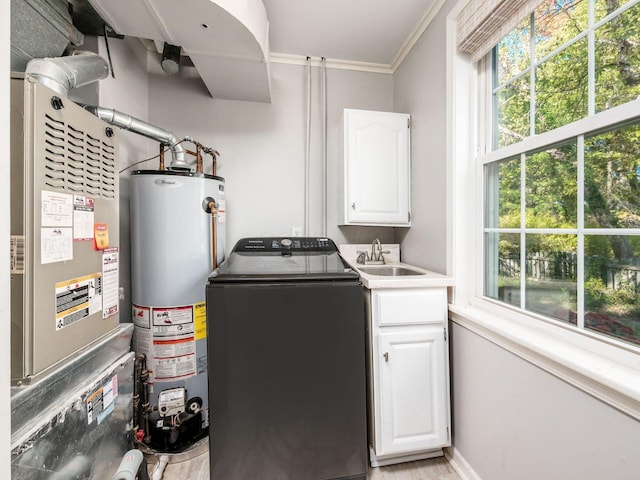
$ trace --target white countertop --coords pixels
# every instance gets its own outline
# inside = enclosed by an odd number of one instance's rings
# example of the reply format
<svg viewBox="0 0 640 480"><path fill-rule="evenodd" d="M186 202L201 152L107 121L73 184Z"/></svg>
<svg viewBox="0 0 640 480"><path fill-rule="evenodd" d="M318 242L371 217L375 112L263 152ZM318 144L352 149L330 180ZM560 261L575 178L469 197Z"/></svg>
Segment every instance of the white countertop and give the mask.
<svg viewBox="0 0 640 480"><path fill-rule="evenodd" d="M453 286L454 282L454 278L449 276L433 272L408 264L399 261L399 250L396 245L383 245L383 250L391 250L390 258L385 255L385 265L365 265L357 264L354 254L356 250L364 250L367 245L340 245L340 251L343 257L350 265L353 268L359 272L363 284L367 289L390 288L409 288L432 287L444 287ZM371 267L376 268L383 266L392 267L394 266L408 268L423 274L418 275L384 276L366 273L361 270L362 267L366 268Z"/></svg>

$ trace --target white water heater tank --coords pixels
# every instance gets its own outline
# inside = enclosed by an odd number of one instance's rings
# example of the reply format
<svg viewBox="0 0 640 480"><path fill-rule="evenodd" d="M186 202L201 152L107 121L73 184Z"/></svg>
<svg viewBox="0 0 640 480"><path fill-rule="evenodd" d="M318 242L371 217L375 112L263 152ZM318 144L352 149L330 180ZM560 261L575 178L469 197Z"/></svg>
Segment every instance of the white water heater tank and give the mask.
<svg viewBox="0 0 640 480"><path fill-rule="evenodd" d="M154 170L140 170L133 173L131 179L131 264L134 335L134 351L146 355L150 378L151 432L144 432L150 437L150 445L158 450L169 451L181 449L202 433L206 433L208 424L207 342L205 287L208 277L214 268L214 260L221 264L224 258L226 231L224 178L190 171ZM212 200L216 202L217 216L215 220L217 259L214 258L212 216L210 208ZM182 427L181 431L173 431L175 424L182 424L186 414L198 426ZM183 406L175 405L172 399L171 408L165 406L167 396L185 398ZM173 417L176 412L183 416L178 422Z"/></svg>

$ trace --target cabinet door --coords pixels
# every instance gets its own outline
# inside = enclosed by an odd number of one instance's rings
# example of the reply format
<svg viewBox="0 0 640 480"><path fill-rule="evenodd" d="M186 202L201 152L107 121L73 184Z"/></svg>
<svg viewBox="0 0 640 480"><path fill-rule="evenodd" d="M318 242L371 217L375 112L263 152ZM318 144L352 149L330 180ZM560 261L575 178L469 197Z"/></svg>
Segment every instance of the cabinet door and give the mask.
<svg viewBox="0 0 640 480"><path fill-rule="evenodd" d="M347 224L410 225L410 152L409 115L389 112L376 112L356 110L345 110L344 154L345 158L345 215Z"/></svg>
<svg viewBox="0 0 640 480"><path fill-rule="evenodd" d="M447 356L444 326L415 329L411 328L406 331L380 332L379 339L378 359L380 384L378 412L380 421L376 433L377 439L376 452L379 456L388 454L440 448L449 444L449 427Z"/></svg>

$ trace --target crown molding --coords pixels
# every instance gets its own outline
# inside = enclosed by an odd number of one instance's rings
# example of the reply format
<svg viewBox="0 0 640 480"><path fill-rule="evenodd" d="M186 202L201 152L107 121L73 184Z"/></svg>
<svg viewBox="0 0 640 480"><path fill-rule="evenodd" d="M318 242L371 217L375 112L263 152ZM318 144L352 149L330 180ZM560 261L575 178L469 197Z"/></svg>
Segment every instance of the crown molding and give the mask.
<svg viewBox="0 0 640 480"><path fill-rule="evenodd" d="M354 61L338 59L325 58L325 66L329 68L347 70L352 70L376 73L393 74L390 65L367 62ZM319 68L322 64L322 57L308 57L301 55L297 55L277 53L272 52L270 56L271 63L278 63L296 65L307 65L307 59L311 59L311 66Z"/></svg>
<svg viewBox="0 0 640 480"><path fill-rule="evenodd" d="M444 4L447 0L435 0L427 10L418 25L405 40L391 64L374 63L330 58L325 58L325 66L328 68L360 71L373 73L394 74L398 68L433 20ZM319 68L322 64L322 57L307 57L303 55L295 55L272 52L270 55L270 62L276 63L307 66L307 59L311 59L311 66Z"/></svg>

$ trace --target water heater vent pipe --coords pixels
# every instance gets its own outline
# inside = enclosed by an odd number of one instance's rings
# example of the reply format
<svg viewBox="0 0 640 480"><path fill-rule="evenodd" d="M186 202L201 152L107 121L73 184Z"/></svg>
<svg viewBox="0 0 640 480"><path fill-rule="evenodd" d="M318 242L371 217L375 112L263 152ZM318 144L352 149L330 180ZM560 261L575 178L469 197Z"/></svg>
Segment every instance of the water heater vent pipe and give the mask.
<svg viewBox="0 0 640 480"><path fill-rule="evenodd" d="M77 88L108 77L109 69L107 61L99 55L92 52L77 52L76 54L62 57L33 59L27 64L26 73L64 97L67 97L70 89ZM114 110L96 106L84 106L84 108L108 123L158 141L167 144L172 152L172 160L170 168L177 169L190 169L185 159L185 149L180 145L180 141L173 133L126 114Z"/></svg>
<svg viewBox="0 0 640 480"><path fill-rule="evenodd" d="M172 153L172 161L169 168L176 169L188 169L190 168L185 159L185 149L180 145L180 141L173 133L127 114L112 109L96 106L83 105L84 108L95 115L99 118L108 123L158 141L169 146Z"/></svg>

